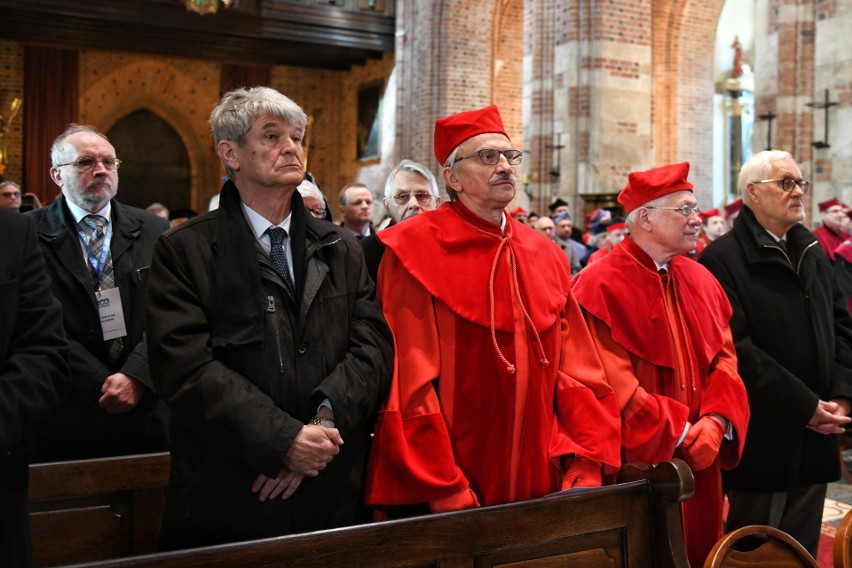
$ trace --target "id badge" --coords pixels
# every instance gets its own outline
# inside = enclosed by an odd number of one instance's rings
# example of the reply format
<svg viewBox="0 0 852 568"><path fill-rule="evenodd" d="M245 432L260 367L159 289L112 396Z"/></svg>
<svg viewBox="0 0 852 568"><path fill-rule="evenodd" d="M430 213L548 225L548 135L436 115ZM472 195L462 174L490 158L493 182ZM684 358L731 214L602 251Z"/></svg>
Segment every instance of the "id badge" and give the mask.
<svg viewBox="0 0 852 568"><path fill-rule="evenodd" d="M127 335L122 308L120 293L118 288L111 288L96 292L96 296L104 341L126 336Z"/></svg>

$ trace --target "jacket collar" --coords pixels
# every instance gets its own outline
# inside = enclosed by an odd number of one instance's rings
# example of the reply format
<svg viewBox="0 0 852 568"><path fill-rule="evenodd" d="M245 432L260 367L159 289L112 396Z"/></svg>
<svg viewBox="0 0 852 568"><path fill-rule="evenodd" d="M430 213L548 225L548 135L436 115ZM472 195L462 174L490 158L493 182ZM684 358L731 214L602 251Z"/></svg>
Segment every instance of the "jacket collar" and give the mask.
<svg viewBox="0 0 852 568"><path fill-rule="evenodd" d="M751 263L770 262L781 262L797 267L803 256L818 239L804 226L798 223L789 230L786 235L788 263L785 254L757 220L752 210L746 205L742 209L734 225L733 233L742 241L750 245L744 247L746 260Z"/></svg>

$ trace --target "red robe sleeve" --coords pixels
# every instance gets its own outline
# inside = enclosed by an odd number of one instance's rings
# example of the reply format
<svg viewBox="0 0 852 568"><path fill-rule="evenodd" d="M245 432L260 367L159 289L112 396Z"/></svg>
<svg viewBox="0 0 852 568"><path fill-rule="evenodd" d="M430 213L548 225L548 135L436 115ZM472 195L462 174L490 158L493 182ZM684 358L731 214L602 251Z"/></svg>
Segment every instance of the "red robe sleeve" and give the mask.
<svg viewBox="0 0 852 568"><path fill-rule="evenodd" d="M746 389L738 373L738 364L730 326L725 328L725 338L723 347L713 362L708 378L703 390L700 416L719 414L732 424L734 437L731 441L723 441L718 458L719 465L724 469L731 469L738 464L743 450L750 413Z"/></svg>
<svg viewBox="0 0 852 568"><path fill-rule="evenodd" d="M658 463L672 458L678 442L683 433L689 414L688 406L667 396L648 392L640 383L637 374L644 372L655 372L655 366L648 364L646 369L637 369L629 352L613 340L609 327L601 320L586 312L592 336L596 346L601 352L601 359L609 382L615 392L622 417L622 440L623 458L625 462Z"/></svg>
<svg viewBox="0 0 852 568"><path fill-rule="evenodd" d="M556 420L549 453L552 459L573 454L588 458L602 465L604 476L613 476L620 467L620 416L615 394L608 383L602 364L579 305L572 294L569 298L563 318L560 323L561 342L556 381Z"/></svg>
<svg viewBox="0 0 852 568"><path fill-rule="evenodd" d="M468 490L469 483L455 461L449 434L433 384L440 372L440 350L432 296L404 268L391 249L386 249L379 271L378 295L382 303L385 317L394 336L395 358L394 372L389 398L379 414L369 464L365 501L372 505L400 505L443 500Z"/></svg>

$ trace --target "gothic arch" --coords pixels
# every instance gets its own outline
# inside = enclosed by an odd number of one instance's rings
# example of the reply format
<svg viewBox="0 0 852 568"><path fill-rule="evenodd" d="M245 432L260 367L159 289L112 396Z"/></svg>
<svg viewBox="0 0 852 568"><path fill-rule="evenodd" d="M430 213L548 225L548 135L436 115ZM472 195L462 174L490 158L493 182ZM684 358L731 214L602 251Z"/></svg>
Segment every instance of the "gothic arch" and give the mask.
<svg viewBox="0 0 852 568"><path fill-rule="evenodd" d="M713 92L713 50L707 47L714 45L716 29L725 0L655 0L652 6L653 46L653 58L652 117L655 163L660 164L688 161L692 164L690 177L696 187L710 192L712 180L712 148Z"/></svg>

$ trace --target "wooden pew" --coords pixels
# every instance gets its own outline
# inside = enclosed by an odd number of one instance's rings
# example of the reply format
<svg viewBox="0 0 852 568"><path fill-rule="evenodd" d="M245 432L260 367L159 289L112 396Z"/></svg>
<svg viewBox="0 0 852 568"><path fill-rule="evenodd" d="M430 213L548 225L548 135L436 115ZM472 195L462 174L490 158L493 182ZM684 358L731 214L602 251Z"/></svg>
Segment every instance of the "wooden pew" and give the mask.
<svg viewBox="0 0 852 568"><path fill-rule="evenodd" d="M260 566L418 568L430 566L443 568L476 567L550 568L568 566L575 568L624 567L689 568L684 549L679 502L692 497L694 482L689 467L676 459L645 471L628 465L624 468L618 485L592 489L514 504L358 526L320 532L108 561L89 566L132 567L253 567Z"/></svg>
<svg viewBox="0 0 852 568"><path fill-rule="evenodd" d="M157 552L160 525L169 473L170 457L168 452L148 455L30 465L29 512L32 534L35 566L51 566Z"/></svg>

